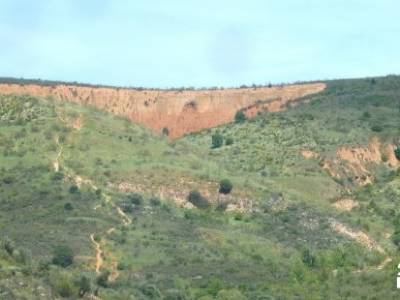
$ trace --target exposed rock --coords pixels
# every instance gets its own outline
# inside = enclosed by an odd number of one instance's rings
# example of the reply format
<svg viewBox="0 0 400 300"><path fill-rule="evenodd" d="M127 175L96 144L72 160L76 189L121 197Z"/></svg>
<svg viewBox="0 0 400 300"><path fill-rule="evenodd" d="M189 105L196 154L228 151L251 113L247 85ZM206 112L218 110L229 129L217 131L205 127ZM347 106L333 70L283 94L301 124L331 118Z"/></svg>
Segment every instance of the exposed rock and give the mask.
<svg viewBox="0 0 400 300"><path fill-rule="evenodd" d="M142 90L88 87L64 85L51 86L6 84L0 84L0 94L16 94L21 95L26 94L50 99L65 100L99 108L119 116L126 117L133 121L144 125L160 133L164 128L168 128L170 138L177 138L189 133L194 132L232 122L237 111L243 109L248 117L252 117L263 111L278 112L296 104L299 99L305 96L323 91L327 85L323 83L314 83L316 84L292 85L283 87L212 90L190 91L174 91Z"/></svg>

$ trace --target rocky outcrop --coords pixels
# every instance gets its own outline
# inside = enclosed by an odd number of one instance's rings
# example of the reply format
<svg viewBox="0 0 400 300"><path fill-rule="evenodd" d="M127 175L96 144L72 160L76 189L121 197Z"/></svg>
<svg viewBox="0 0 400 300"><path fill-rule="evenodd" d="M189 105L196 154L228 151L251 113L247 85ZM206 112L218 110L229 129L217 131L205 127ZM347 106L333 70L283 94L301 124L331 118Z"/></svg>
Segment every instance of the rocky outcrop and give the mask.
<svg viewBox="0 0 400 300"><path fill-rule="evenodd" d="M81 104L96 107L122 117L126 117L131 120L149 127L159 133L167 127L171 138L177 138L186 134L228 123L232 121L236 112L243 109L249 117L257 115L261 111L279 112L291 105L295 105L298 99L311 94L323 91L327 86L323 83L313 83L315 84L293 85L280 87L213 90L181 91L140 90L66 85L44 86L32 84L0 84L0 94L16 94L20 95L27 94L39 97L70 101Z"/></svg>

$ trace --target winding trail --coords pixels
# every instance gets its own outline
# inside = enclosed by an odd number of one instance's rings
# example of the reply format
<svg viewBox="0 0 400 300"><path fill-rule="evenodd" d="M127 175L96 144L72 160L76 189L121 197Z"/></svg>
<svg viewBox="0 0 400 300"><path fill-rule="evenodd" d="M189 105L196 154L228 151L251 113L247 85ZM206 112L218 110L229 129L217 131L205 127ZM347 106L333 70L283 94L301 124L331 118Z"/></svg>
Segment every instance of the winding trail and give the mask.
<svg viewBox="0 0 400 300"><path fill-rule="evenodd" d="M94 234L90 234L90 238L92 242L95 246L96 252L96 261L95 266L96 273L100 274L100 270L103 265L104 261L102 256L103 254L103 252L101 248L100 243L96 242L95 237L94 239Z"/></svg>
<svg viewBox="0 0 400 300"><path fill-rule="evenodd" d="M98 275L105 264L104 259L105 252L102 248L107 242L103 236L101 242L97 242L95 239L95 233L90 233L90 239L95 248L96 253L95 258L95 270ZM99 188L89 179L85 179L67 168L65 166L64 168L67 177L79 187L86 185L95 191ZM132 222L131 218L128 217L118 205L113 202L111 196L103 192L101 193L105 200L106 204L108 204L117 211L118 216L119 216L123 226L129 226ZM53 163L54 172L59 172L61 163L60 164L60 159L63 153L63 144L60 143L60 138L56 137L56 145L60 148ZM76 125L76 122L71 123L59 113L58 117L67 127L71 127L76 132L80 131L83 125L82 118L79 122L79 126ZM116 280L120 275L117 268L118 262L115 259L110 263L111 273L108 279L112 282ZM105 232L108 234L112 234L116 229L115 227L111 227ZM89 297L97 300L102 299L95 295L90 294ZM101 208L101 205L95 205L94 210ZM112 257L111 253L109 256Z"/></svg>

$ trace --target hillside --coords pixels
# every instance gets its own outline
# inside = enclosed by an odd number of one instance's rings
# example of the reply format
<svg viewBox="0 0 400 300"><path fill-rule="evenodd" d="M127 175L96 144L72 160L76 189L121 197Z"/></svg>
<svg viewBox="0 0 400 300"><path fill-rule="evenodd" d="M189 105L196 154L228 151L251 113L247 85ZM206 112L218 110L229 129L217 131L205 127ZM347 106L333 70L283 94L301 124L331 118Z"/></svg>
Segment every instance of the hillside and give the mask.
<svg viewBox="0 0 400 300"><path fill-rule="evenodd" d="M259 112L268 111L272 112L281 111L298 99L308 95L322 91L325 87L323 83L274 87L245 88L239 89L179 91L122 89L106 87L77 86L62 84L57 84L46 86L31 84L1 83L0 88L0 94L28 95L59 100L66 100L81 104L99 108L121 117L125 117L137 123L142 124L160 133L164 130L168 129L171 138L178 138L188 133L197 132L203 129L210 128L232 122L237 111L243 110L250 116L254 116Z"/></svg>
<svg viewBox="0 0 400 300"><path fill-rule="evenodd" d="M400 164L395 152L400 144L400 77L389 76L384 78L331 81L315 85L249 90L164 92L163 96L155 96L159 91L110 90L106 88L17 85L1 84L0 110L0 299L7 299L184 299L397 299L398 293L395 287L400 239ZM233 122L235 112L257 103L268 108L248 112L255 118ZM228 178L234 188L226 194L220 193L220 182ZM196 98L189 117L184 114L185 102ZM147 107L141 103L149 94L159 104ZM173 140L158 134L167 123ZM279 96L281 102L256 102ZM301 104L286 107L287 102L296 102L301 96ZM217 136L222 142L213 146ZM200 196L193 197L193 191L199 191ZM223 116L214 114L222 108ZM203 104L207 111L202 115Z"/></svg>

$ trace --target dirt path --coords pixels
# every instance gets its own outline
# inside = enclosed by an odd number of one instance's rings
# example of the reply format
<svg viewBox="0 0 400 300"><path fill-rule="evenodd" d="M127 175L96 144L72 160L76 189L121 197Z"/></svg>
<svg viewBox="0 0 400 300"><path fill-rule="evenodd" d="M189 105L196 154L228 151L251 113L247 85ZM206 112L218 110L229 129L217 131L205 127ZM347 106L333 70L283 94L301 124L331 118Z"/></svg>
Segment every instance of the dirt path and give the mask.
<svg viewBox="0 0 400 300"><path fill-rule="evenodd" d="M96 242L94 238L94 234L90 234L90 238L92 242L95 246L96 252L96 261L95 266L96 273L100 273L100 270L103 265L104 261L102 255L103 255L103 251L102 251L100 243Z"/></svg>
<svg viewBox="0 0 400 300"><path fill-rule="evenodd" d="M94 237L96 235L92 232L90 235L90 239L95 248L96 253L95 258L95 270L97 274L99 274L104 265L104 257L105 253L100 242L97 242ZM66 167L64 167L67 177L79 187L86 185L95 191L99 188L94 184L92 180L83 178L82 176L77 175ZM118 205L114 203L109 195L102 193L105 199L106 203L111 205L117 212L124 226L131 225L132 221L123 211ZM78 122L75 121L71 123L64 117L59 112L58 117L66 126L70 127L77 132L81 130L84 122L82 118L79 118ZM56 139L56 143L59 148L59 151L56 158L53 163L54 170L57 172L60 170L60 158L63 152L63 146L60 142L59 136ZM109 281L115 281L120 275L117 268L118 262L114 259L110 265L111 269L111 273L109 277ZM107 230L107 234L112 234L116 230L113 226ZM92 294L88 296L92 299L102 299ZM103 247L107 243L106 239L102 237L102 241ZM99 209L102 205L95 205L94 210ZM108 256L112 256L111 254Z"/></svg>
<svg viewBox="0 0 400 300"><path fill-rule="evenodd" d="M338 233L344 236L351 238L371 251L375 251L386 256L384 260L377 266L358 270L355 271L355 273L367 272L381 270L388 264L393 260L388 255L385 250L373 239L365 233L361 231L348 228L347 226L331 218L330 222L333 229Z"/></svg>

